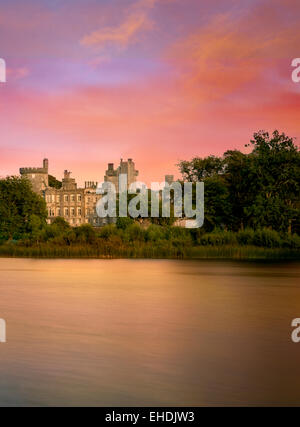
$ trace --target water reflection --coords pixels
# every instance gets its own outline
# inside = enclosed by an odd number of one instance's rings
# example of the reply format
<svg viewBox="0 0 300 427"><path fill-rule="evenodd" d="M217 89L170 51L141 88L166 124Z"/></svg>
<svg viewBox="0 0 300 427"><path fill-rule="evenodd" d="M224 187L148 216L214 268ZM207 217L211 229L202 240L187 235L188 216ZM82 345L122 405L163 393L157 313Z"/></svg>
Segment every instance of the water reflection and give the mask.
<svg viewBox="0 0 300 427"><path fill-rule="evenodd" d="M0 405L81 405L126 406L154 405L275 404L300 404L300 346L291 342L291 319L300 316L300 264L264 264L204 261L134 260L44 260L0 259L0 317L7 321L7 344L0 344Z"/></svg>

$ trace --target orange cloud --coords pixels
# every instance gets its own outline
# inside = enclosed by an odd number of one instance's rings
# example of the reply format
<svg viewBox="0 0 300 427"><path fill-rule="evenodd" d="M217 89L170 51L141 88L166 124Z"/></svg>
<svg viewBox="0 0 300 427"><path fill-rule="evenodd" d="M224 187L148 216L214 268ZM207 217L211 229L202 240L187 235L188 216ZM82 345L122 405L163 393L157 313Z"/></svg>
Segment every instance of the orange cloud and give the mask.
<svg viewBox="0 0 300 427"><path fill-rule="evenodd" d="M294 21L288 24L282 19L280 8L276 11L274 4L280 5L280 1L275 0L270 4L264 4L257 7L251 12L244 13L237 15L233 12L217 15L213 17L209 24L174 45L167 55L168 60L181 71L181 80L184 90L190 90L201 101L218 99L230 94L244 86L263 79L273 67L278 69L278 61L285 57L289 58L288 67L298 48L298 23ZM289 3L296 8L295 12L299 15L299 11L293 2Z"/></svg>
<svg viewBox="0 0 300 427"><path fill-rule="evenodd" d="M149 19L148 14L149 9L153 8L158 1L159 0L141 0L132 5L128 15L120 25L115 27L107 27L101 28L87 35L81 39L80 44L86 46L93 46L100 50L101 50L108 46L114 46L120 49L125 49L128 45L136 40L136 37L139 32L153 29L153 22Z"/></svg>
<svg viewBox="0 0 300 427"><path fill-rule="evenodd" d="M99 50L110 44L114 45L122 49L127 47L135 38L136 34L140 31L150 29L152 28L152 23L148 19L145 14L136 14L128 17L126 21L119 26L114 28L108 27L98 30L86 36L81 40L81 44L87 46L96 46Z"/></svg>

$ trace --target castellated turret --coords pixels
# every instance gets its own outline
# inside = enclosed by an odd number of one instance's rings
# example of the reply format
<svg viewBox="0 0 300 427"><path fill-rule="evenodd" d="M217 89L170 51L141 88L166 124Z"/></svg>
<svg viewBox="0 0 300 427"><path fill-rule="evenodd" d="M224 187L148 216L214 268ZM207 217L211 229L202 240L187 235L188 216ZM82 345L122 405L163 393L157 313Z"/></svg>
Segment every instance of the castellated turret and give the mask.
<svg viewBox="0 0 300 427"><path fill-rule="evenodd" d="M48 176L48 172L49 164L48 159L44 159L43 162L43 166L41 167L30 167L20 168L20 172L21 176L26 177L31 182L33 190L37 193L41 193L48 187L49 183Z"/></svg>

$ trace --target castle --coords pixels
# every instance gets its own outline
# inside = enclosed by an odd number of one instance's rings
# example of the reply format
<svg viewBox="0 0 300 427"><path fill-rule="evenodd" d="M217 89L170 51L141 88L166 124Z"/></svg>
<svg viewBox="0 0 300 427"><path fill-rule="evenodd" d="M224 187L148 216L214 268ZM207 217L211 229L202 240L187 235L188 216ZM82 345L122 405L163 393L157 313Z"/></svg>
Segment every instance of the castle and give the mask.
<svg viewBox="0 0 300 427"><path fill-rule="evenodd" d="M33 190L44 198L46 202L48 213L48 217L47 221L50 225L56 217L62 217L73 226L78 226L82 224L88 223L95 227L104 225L112 219L98 217L96 210L96 206L97 202L102 196L96 193L98 183L89 181L85 183L85 188L77 188L77 184L74 178L71 178L71 172L65 170L60 189L50 185L49 172L49 164L48 159L44 159L42 168L21 168L20 171L21 176L25 177L31 182ZM128 187L135 181L139 173L135 168L135 164L131 158L124 162L122 158L119 166L114 170L114 163L109 163L104 177L104 181L113 183L116 187L116 191L118 191L119 174L127 174Z"/></svg>

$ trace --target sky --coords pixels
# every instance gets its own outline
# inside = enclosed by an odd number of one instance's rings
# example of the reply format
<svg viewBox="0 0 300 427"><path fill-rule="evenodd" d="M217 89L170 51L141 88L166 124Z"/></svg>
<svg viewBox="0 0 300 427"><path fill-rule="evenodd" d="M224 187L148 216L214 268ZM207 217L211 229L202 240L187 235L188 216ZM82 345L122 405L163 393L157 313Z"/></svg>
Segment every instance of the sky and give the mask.
<svg viewBox="0 0 300 427"><path fill-rule="evenodd" d="M87 180L102 181L108 163L118 164L121 159L133 158L143 182L162 181L165 174L179 175L176 164L181 160L188 160L196 156L221 155L228 149L248 150L245 146L257 130L280 130L300 140L300 84L292 81L292 59L300 57L300 0L26 0L0 0L0 57L6 61L7 83L0 83L0 176L17 174L20 166L40 166L44 157L49 159L50 173L61 179L64 169L71 170L80 185Z"/></svg>

